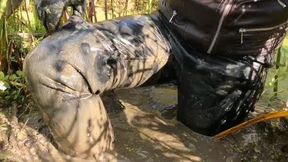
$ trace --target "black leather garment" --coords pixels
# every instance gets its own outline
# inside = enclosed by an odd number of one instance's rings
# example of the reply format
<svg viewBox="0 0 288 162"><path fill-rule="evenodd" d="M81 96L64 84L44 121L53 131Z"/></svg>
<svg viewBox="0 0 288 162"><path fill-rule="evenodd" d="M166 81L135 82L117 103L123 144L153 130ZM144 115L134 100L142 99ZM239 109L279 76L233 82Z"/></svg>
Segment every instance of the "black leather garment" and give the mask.
<svg viewBox="0 0 288 162"><path fill-rule="evenodd" d="M156 21L162 32L165 33L166 38L170 43L172 51L172 61L170 64L175 68L178 85L178 119L192 130L202 134L211 136L237 124L247 117L248 113L254 110L255 104L260 97L263 91L268 68L256 61L257 57L255 56L250 56L226 57L219 55L209 55L198 50L191 43L186 41L169 26L169 21L166 17L159 14L158 20Z"/></svg>
<svg viewBox="0 0 288 162"><path fill-rule="evenodd" d="M271 55L275 54L275 48L277 48L284 38L287 26L288 10L288 0L162 0L161 5L161 10L165 15L177 33L186 41L192 44L196 48L204 53L230 56L239 55L266 56L258 59L262 62L268 64L272 61L265 55Z"/></svg>

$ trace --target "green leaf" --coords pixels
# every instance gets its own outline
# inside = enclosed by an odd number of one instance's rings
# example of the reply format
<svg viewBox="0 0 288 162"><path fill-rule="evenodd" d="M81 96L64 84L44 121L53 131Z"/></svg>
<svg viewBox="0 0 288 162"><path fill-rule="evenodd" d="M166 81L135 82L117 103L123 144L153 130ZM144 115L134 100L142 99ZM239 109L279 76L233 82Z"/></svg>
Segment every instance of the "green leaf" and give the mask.
<svg viewBox="0 0 288 162"><path fill-rule="evenodd" d="M6 14L6 11L8 3L7 4L8 0L1 0L0 3L0 20L2 17L3 16Z"/></svg>
<svg viewBox="0 0 288 162"><path fill-rule="evenodd" d="M5 77L5 75L1 70L0 73L0 80L3 81L4 81Z"/></svg>
<svg viewBox="0 0 288 162"><path fill-rule="evenodd" d="M23 71L19 70L15 73L19 76L19 77L24 78L25 75Z"/></svg>

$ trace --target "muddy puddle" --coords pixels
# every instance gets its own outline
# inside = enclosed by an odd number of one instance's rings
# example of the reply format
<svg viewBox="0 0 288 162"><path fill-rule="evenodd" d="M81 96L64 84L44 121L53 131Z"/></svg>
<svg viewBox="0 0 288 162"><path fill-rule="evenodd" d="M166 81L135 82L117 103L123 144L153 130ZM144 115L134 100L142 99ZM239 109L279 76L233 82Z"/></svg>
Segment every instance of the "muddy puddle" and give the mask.
<svg viewBox="0 0 288 162"><path fill-rule="evenodd" d="M111 93L106 94L103 98L110 116L115 133L116 139L115 144L117 157L118 161L125 162L188 162L192 161L215 162L261 161L268 162L273 161L286 162L288 158L288 122L284 119L272 122L261 123L254 127L245 130L222 141L218 142L209 137L203 136L193 132L177 121L175 118L177 111L176 102L177 104L177 91L174 86L164 85L166 86L150 87L115 91L116 95ZM14 112L13 109L8 112L0 112L0 161L65 161L65 158L57 150L54 144L51 136L47 128L43 123L38 113L34 111L24 113Z"/></svg>
<svg viewBox="0 0 288 162"><path fill-rule="evenodd" d="M156 87L141 88L130 90L121 90L116 92L125 108L118 116L112 116L112 122L116 124L115 129L117 139L116 144L117 152L125 157L126 161L149 161L153 162L164 161L203 161L207 162L258 161L288 161L288 122L284 119L278 121L263 123L257 125L225 139L225 140L216 142L214 139L194 133L176 120L177 107L175 106L177 102L177 89L173 86L160 86ZM260 106L253 115L268 110ZM116 122L121 118L121 124ZM122 141L126 141L124 146Z"/></svg>
<svg viewBox="0 0 288 162"><path fill-rule="evenodd" d="M175 105L177 102L176 88L169 86L165 87L158 87L142 88L130 90L122 90L116 92L125 108L121 113L112 115L112 123L114 124L116 139L116 147L118 154L123 156L128 161L149 161L151 162L166 161L226 161L226 159L238 159L228 152L224 145L215 142L208 137L205 137L192 132L175 119L176 113L176 109ZM122 141L126 141L124 145Z"/></svg>

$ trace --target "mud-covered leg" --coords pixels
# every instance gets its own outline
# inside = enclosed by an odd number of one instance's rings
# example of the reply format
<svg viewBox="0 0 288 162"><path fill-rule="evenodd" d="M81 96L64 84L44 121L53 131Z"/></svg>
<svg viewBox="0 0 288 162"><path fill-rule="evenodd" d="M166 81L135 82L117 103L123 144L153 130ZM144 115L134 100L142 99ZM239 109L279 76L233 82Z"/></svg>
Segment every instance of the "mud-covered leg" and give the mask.
<svg viewBox="0 0 288 162"><path fill-rule="evenodd" d="M160 70L167 62L169 55L169 46L150 17L146 16L138 16L114 21L104 22L96 27L87 24L87 28L83 27L77 28L82 23L73 19L71 23L64 26L62 30L44 39L39 46L35 49L26 57L24 66L30 88L44 115L45 121L53 133L53 135L60 148L69 155L86 158L99 158L103 154L112 150L114 138L112 128L105 109L99 95L108 90L112 90L116 88L131 88L139 86L146 82L149 78Z"/></svg>
<svg viewBox="0 0 288 162"><path fill-rule="evenodd" d="M98 158L104 155L103 153L107 152L112 151L113 147L113 143L114 139L112 127L103 104L99 96L94 95L77 99L71 99L66 105L62 105L67 109L61 109L53 111L53 113L44 113L44 117L50 128L51 129L56 140L62 150L70 155L75 156L81 157L85 158L90 157ZM68 103L70 107L66 107Z"/></svg>
<svg viewBox="0 0 288 162"><path fill-rule="evenodd" d="M26 62L25 70L33 93L37 102L39 103L45 120L53 134L53 135L61 150L70 155L85 158L99 158L106 152L113 150L113 141L114 139L112 127L103 104L99 95L90 93L85 80L81 74L73 66L65 65L61 71L61 75L53 72L53 68L46 71L41 68L35 68L35 66L39 66L37 62L33 62L38 58L30 57ZM56 66L56 71L61 68ZM46 67L49 69L49 65Z"/></svg>

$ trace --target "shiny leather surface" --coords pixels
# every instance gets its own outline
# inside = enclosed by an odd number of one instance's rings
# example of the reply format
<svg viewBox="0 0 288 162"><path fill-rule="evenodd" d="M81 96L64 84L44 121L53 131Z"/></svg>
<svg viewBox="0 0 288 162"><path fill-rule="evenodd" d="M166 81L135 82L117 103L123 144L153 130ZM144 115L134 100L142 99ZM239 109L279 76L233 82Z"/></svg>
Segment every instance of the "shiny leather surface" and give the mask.
<svg viewBox="0 0 288 162"><path fill-rule="evenodd" d="M263 91L268 68L254 60L260 57L251 57L242 56L234 57L229 57L218 55L209 55L198 50L179 35L171 31L168 20L159 14L159 19L155 20L167 39L170 43L173 55L172 60L176 73L178 84L178 120L194 131L207 135L214 135L241 122L245 118L249 112L253 111L255 105Z"/></svg>
<svg viewBox="0 0 288 162"><path fill-rule="evenodd" d="M222 17L223 11L228 4L232 5L229 12L225 15L217 38L211 54L226 55L266 55L275 53L275 49L282 41L285 34L286 24L288 17L288 7L284 7L283 4L288 5L288 0L281 0L282 5L276 0L162 0L161 5L161 10L167 18L169 20L172 16L173 10L177 12L172 21L171 24L176 31L178 33L187 41L200 51L207 52L212 42ZM251 29L254 31L242 33L238 30L243 29ZM263 31L263 28L270 28L274 28ZM272 60L264 60L265 64L266 63Z"/></svg>

